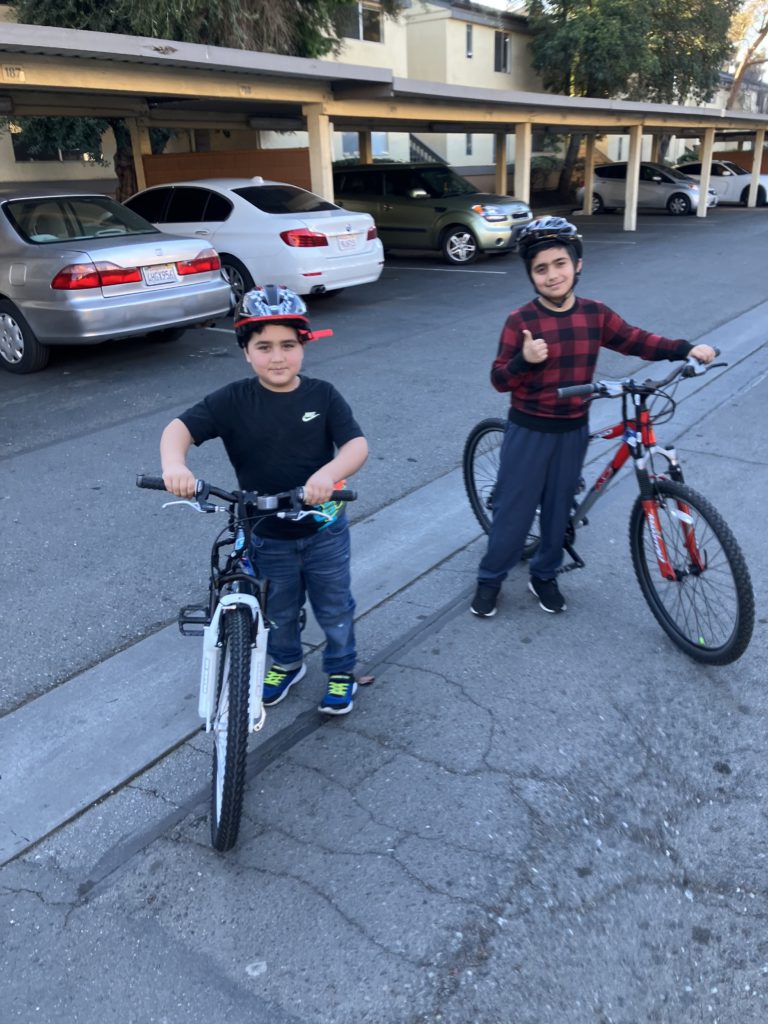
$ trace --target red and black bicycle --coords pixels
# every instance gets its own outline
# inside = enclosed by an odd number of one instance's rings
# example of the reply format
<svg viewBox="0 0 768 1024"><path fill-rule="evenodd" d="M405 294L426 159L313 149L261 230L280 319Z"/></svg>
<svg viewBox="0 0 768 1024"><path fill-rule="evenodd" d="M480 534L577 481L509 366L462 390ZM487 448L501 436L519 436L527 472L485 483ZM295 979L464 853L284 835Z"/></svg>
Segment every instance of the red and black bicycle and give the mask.
<svg viewBox="0 0 768 1024"><path fill-rule="evenodd" d="M591 384L559 389L559 396L582 395L590 399L622 398L622 421L591 434L589 440L622 438L612 458L583 497L576 500L563 546L571 559L562 566L561 573L585 566L574 547L575 534L622 467L632 458L639 490L630 517L629 540L634 569L644 597L662 628L679 648L698 662L719 665L730 664L742 655L750 642L754 624L754 595L747 565L735 536L713 505L684 482L683 471L674 448L663 448L656 441L655 426L672 418L676 405L670 386L714 368L689 359L662 380L602 380ZM466 440L463 457L464 480L472 509L486 533L490 528L501 444L507 421L487 418L475 426ZM530 559L538 545L538 523L533 521L523 556Z"/></svg>

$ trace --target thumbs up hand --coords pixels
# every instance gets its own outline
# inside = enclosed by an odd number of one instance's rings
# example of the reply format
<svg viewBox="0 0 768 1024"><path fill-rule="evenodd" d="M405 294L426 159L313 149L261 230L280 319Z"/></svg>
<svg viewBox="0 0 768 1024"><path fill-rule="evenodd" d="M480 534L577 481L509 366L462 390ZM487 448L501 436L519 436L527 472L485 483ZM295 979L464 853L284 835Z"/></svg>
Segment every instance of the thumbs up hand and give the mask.
<svg viewBox="0 0 768 1024"><path fill-rule="evenodd" d="M548 356L548 347L546 341L541 338L534 339L530 331L526 329L523 332L523 355L526 361L530 363L540 363L545 361Z"/></svg>

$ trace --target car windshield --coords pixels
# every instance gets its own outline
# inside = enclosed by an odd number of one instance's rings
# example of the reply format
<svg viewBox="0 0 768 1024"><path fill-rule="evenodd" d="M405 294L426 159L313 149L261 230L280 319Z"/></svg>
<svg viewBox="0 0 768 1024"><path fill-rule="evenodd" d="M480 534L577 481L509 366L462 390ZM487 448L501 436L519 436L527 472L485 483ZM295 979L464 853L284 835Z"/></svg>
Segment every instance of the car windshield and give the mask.
<svg viewBox="0 0 768 1024"><path fill-rule="evenodd" d="M421 169L419 176L431 198L477 194L479 190L468 181L450 169L451 168L437 168Z"/></svg>
<svg viewBox="0 0 768 1024"><path fill-rule="evenodd" d="M310 213L321 211L339 209L336 205L310 192L291 185L265 185L237 188L233 191L257 208L269 214L287 214Z"/></svg>
<svg viewBox="0 0 768 1024"><path fill-rule="evenodd" d="M723 161L722 164L725 168L735 174L740 175L749 175L749 172L743 168L730 161Z"/></svg>
<svg viewBox="0 0 768 1024"><path fill-rule="evenodd" d="M96 238L156 234L160 232L137 214L105 196L67 196L12 200L3 204L4 213L19 235L26 241L35 244L52 244L60 242L87 240Z"/></svg>

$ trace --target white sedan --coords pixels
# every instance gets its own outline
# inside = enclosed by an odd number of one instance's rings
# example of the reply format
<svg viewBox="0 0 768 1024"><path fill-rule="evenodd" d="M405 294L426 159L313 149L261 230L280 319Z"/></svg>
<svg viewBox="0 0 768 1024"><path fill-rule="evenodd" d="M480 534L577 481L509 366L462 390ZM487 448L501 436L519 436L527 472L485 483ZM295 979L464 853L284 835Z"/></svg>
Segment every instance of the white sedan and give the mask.
<svg viewBox="0 0 768 1024"><path fill-rule="evenodd" d="M751 175L749 171L728 160L713 160L711 166L710 186L716 190L719 202L747 204ZM687 162L676 165L678 170L698 180L701 176L701 162ZM758 178L759 183L756 202L758 206L765 205L768 192L768 175L760 174Z"/></svg>
<svg viewBox="0 0 768 1024"><path fill-rule="evenodd" d="M248 179L209 179L165 184L146 189L127 199L125 205L164 232L203 239L219 253L223 270L237 299L256 284L279 283L302 295L329 293L351 286L377 281L383 269L384 256L374 220L368 213L352 213L298 186L256 177Z"/></svg>

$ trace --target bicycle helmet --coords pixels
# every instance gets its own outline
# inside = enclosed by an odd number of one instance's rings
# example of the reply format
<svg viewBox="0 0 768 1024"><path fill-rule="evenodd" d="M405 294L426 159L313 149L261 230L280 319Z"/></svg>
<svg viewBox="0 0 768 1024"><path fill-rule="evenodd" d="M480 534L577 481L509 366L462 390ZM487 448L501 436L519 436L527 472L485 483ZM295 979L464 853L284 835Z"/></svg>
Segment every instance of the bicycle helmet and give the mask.
<svg viewBox="0 0 768 1024"><path fill-rule="evenodd" d="M268 284L264 286L258 286L245 293L237 304L234 314L234 328L239 346L245 348L253 332L253 324L282 323L297 329L301 344L316 338L333 335L331 330L311 332L305 303L296 293L282 285Z"/></svg>
<svg viewBox="0 0 768 1024"><path fill-rule="evenodd" d="M532 259L539 251L560 245L568 249L575 263L582 258L583 252L582 239L575 225L561 217L555 216L545 216L533 220L523 228L518 237L518 250L529 271Z"/></svg>

